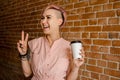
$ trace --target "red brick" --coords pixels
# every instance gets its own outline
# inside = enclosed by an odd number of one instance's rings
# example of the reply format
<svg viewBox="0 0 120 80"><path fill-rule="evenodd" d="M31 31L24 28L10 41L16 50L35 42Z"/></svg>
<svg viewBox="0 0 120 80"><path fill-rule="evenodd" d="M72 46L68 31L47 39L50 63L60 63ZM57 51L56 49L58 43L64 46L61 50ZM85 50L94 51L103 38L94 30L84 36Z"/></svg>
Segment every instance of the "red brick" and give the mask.
<svg viewBox="0 0 120 80"><path fill-rule="evenodd" d="M81 26L89 25L88 24L88 20L82 20L81 22Z"/></svg>
<svg viewBox="0 0 120 80"><path fill-rule="evenodd" d="M95 72L102 73L103 71L103 69L97 66L95 66L87 65L86 68L87 70Z"/></svg>
<svg viewBox="0 0 120 80"><path fill-rule="evenodd" d="M73 16L69 16L68 15L67 20L78 20L79 19L79 15L71 15Z"/></svg>
<svg viewBox="0 0 120 80"><path fill-rule="evenodd" d="M101 31L101 26L87 26L87 28L86 26L84 30L87 32L87 31L90 32L96 32Z"/></svg>
<svg viewBox="0 0 120 80"><path fill-rule="evenodd" d="M98 38L99 36L99 34L97 33L90 33L90 38Z"/></svg>
<svg viewBox="0 0 120 80"><path fill-rule="evenodd" d="M100 80L109 80L109 76L105 75L100 75Z"/></svg>
<svg viewBox="0 0 120 80"><path fill-rule="evenodd" d="M100 50L100 52L105 53L110 53L110 51L109 47L101 47Z"/></svg>
<svg viewBox="0 0 120 80"><path fill-rule="evenodd" d="M111 39L115 39L119 38L119 34L117 33L109 33L109 38Z"/></svg>
<svg viewBox="0 0 120 80"><path fill-rule="evenodd" d="M116 9L120 8L120 2L117 2L113 4L113 8Z"/></svg>
<svg viewBox="0 0 120 80"><path fill-rule="evenodd" d="M90 38L90 37L89 33L82 33L82 38Z"/></svg>
<svg viewBox="0 0 120 80"><path fill-rule="evenodd" d="M80 69L83 70L85 69L85 64L84 64L81 66L80 67L79 71ZM86 60L86 59L85 58L85 60Z"/></svg>
<svg viewBox="0 0 120 80"><path fill-rule="evenodd" d="M92 12L92 7L85 7L85 13L89 13Z"/></svg>
<svg viewBox="0 0 120 80"><path fill-rule="evenodd" d="M67 10L73 9L74 5L73 7L73 4L68 4L70 5L66 5L64 9Z"/></svg>
<svg viewBox="0 0 120 80"><path fill-rule="evenodd" d="M88 64L95 65L96 65L96 60L92 59L88 59Z"/></svg>
<svg viewBox="0 0 120 80"><path fill-rule="evenodd" d="M98 24L101 25L107 25L107 19L105 18L101 18L103 19L98 19Z"/></svg>
<svg viewBox="0 0 120 80"><path fill-rule="evenodd" d="M115 11L105 11L103 12L97 12L96 15L97 18L110 17L115 17Z"/></svg>
<svg viewBox="0 0 120 80"><path fill-rule="evenodd" d="M93 73L92 71L91 76L91 78L96 79L100 80L99 79L99 74L97 73Z"/></svg>
<svg viewBox="0 0 120 80"><path fill-rule="evenodd" d="M67 34L66 38L70 38L72 40L79 39L80 37L80 33L68 33L68 36Z"/></svg>
<svg viewBox="0 0 120 80"><path fill-rule="evenodd" d="M68 37L71 39L75 39L74 38L75 33L68 33Z"/></svg>
<svg viewBox="0 0 120 80"><path fill-rule="evenodd" d="M94 80L87 77L83 77L80 79L78 80Z"/></svg>
<svg viewBox="0 0 120 80"><path fill-rule="evenodd" d="M68 13L68 15L73 15L77 14L77 9L74 9L70 10L66 13Z"/></svg>
<svg viewBox="0 0 120 80"><path fill-rule="evenodd" d="M117 78L111 77L110 80L119 80L119 78Z"/></svg>
<svg viewBox="0 0 120 80"><path fill-rule="evenodd" d="M117 65L118 67L117 63L113 62L108 62L108 66L106 67L113 69L117 69L118 68Z"/></svg>
<svg viewBox="0 0 120 80"><path fill-rule="evenodd" d="M81 22L79 21L75 21L74 24L74 26L80 26L81 24Z"/></svg>
<svg viewBox="0 0 120 80"><path fill-rule="evenodd" d="M118 0L109 0L109 2L116 2L120 0Z"/></svg>
<svg viewBox="0 0 120 80"><path fill-rule="evenodd" d="M112 44L111 40L93 40L93 44L96 45L100 45L107 46L111 46Z"/></svg>
<svg viewBox="0 0 120 80"><path fill-rule="evenodd" d="M68 38L69 34L70 33L64 33L64 36L63 34L61 35L65 38Z"/></svg>
<svg viewBox="0 0 120 80"><path fill-rule="evenodd" d="M88 61L87 57L86 59L85 57L85 63L89 62ZM86 52L85 55L86 57ZM85 64L84 65L85 67Z"/></svg>
<svg viewBox="0 0 120 80"><path fill-rule="evenodd" d="M106 67L107 66L107 62L102 60L97 60L97 66Z"/></svg>
<svg viewBox="0 0 120 80"><path fill-rule="evenodd" d="M69 28L62 28L61 31L64 32L69 32Z"/></svg>
<svg viewBox="0 0 120 80"><path fill-rule="evenodd" d="M103 10L109 10L113 9L113 5L111 4L106 4L103 6Z"/></svg>
<svg viewBox="0 0 120 80"><path fill-rule="evenodd" d="M103 6L101 5L96 5L98 6L93 6L93 11L97 11L95 12L102 11L103 10Z"/></svg>
<svg viewBox="0 0 120 80"><path fill-rule="evenodd" d="M105 69L104 72L105 74L109 75L120 78L120 71L118 71L110 69Z"/></svg>
<svg viewBox="0 0 120 80"><path fill-rule="evenodd" d="M118 9L117 12L117 16L120 16L120 9Z"/></svg>
<svg viewBox="0 0 120 80"><path fill-rule="evenodd" d="M71 3L79 1L77 0L70 0Z"/></svg>
<svg viewBox="0 0 120 80"><path fill-rule="evenodd" d="M87 14L82 14L80 19L88 19L95 18L95 16L96 18L95 13L85 13Z"/></svg>
<svg viewBox="0 0 120 80"><path fill-rule="evenodd" d="M86 71L83 71L82 75L89 77L90 77L90 72Z"/></svg>
<svg viewBox="0 0 120 80"><path fill-rule="evenodd" d="M108 38L108 33L99 33L99 38Z"/></svg>
<svg viewBox="0 0 120 80"><path fill-rule="evenodd" d="M86 57L97 59L101 59L102 57L102 55L98 53L88 53L87 52Z"/></svg>
<svg viewBox="0 0 120 80"><path fill-rule="evenodd" d="M78 32L83 31L83 28L81 27L71 27L70 30L72 32Z"/></svg>
<svg viewBox="0 0 120 80"><path fill-rule="evenodd" d="M85 14L85 8L81 7L77 9L77 14L78 12L81 16L81 14Z"/></svg>
<svg viewBox="0 0 120 80"><path fill-rule="evenodd" d="M116 55L107 54L103 54L102 57L102 59L112 61L120 62L120 56Z"/></svg>
<svg viewBox="0 0 120 80"><path fill-rule="evenodd" d="M95 5L100 4L104 4L108 2L108 0L90 0L90 5Z"/></svg>
<svg viewBox="0 0 120 80"><path fill-rule="evenodd" d="M79 33L74 33L74 37L73 35L74 39L80 40L78 39L81 38L81 34Z"/></svg>
<svg viewBox="0 0 120 80"><path fill-rule="evenodd" d="M120 55L120 48L111 47L110 50L110 52L111 54Z"/></svg>
<svg viewBox="0 0 120 80"><path fill-rule="evenodd" d="M109 24L119 24L119 18L109 18L108 23Z"/></svg>
<svg viewBox="0 0 120 80"><path fill-rule="evenodd" d="M91 19L93 20L89 20L89 24L92 25L96 25L97 23L97 19Z"/></svg>
<svg viewBox="0 0 120 80"><path fill-rule="evenodd" d="M66 26L72 26L73 28L73 22L66 22Z"/></svg>
<svg viewBox="0 0 120 80"><path fill-rule="evenodd" d="M91 46L91 51L94 52L99 52L100 48L99 46Z"/></svg>
<svg viewBox="0 0 120 80"><path fill-rule="evenodd" d="M106 26L103 26L102 32L103 31L118 31L119 33L120 29L120 25L110 25Z"/></svg>
<svg viewBox="0 0 120 80"><path fill-rule="evenodd" d="M88 1L84 1L82 2L76 3L74 4L74 8L76 8L88 6Z"/></svg>
<svg viewBox="0 0 120 80"><path fill-rule="evenodd" d="M119 48L120 44L120 40L113 40L112 42L112 46L118 46Z"/></svg>
<svg viewBox="0 0 120 80"><path fill-rule="evenodd" d="M91 39L82 39L83 44L91 44Z"/></svg>
<svg viewBox="0 0 120 80"><path fill-rule="evenodd" d="M89 52L91 47L88 45L84 45L83 43L84 49L87 53L88 50Z"/></svg>

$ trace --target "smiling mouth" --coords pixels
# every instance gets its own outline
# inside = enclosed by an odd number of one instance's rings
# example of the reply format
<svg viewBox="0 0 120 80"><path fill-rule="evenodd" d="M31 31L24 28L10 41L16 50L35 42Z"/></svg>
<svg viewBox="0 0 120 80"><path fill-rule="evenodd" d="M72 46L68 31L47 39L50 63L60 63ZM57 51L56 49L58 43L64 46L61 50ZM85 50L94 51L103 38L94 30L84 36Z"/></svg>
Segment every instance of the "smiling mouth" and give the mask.
<svg viewBox="0 0 120 80"><path fill-rule="evenodd" d="M43 28L44 30L49 28L49 26L44 26Z"/></svg>

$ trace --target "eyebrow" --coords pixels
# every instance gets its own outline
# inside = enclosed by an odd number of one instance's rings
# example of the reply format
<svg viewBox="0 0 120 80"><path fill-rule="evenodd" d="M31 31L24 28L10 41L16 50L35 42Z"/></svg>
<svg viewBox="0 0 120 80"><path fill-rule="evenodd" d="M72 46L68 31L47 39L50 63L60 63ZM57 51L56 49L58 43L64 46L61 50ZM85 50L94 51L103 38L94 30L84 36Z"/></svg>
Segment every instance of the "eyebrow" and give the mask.
<svg viewBox="0 0 120 80"><path fill-rule="evenodd" d="M53 16L51 15L45 15L48 17ZM43 14L42 17L45 17Z"/></svg>
<svg viewBox="0 0 120 80"><path fill-rule="evenodd" d="M48 16L53 16L51 15L45 15Z"/></svg>

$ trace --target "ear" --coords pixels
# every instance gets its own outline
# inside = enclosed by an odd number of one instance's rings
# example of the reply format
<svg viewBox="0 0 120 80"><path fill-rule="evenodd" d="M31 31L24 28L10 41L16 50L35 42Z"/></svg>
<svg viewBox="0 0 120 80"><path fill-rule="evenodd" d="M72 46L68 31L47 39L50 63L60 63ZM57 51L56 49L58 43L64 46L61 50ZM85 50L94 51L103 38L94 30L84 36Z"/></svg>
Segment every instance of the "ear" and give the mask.
<svg viewBox="0 0 120 80"><path fill-rule="evenodd" d="M63 21L62 19L58 19L58 23L60 27Z"/></svg>

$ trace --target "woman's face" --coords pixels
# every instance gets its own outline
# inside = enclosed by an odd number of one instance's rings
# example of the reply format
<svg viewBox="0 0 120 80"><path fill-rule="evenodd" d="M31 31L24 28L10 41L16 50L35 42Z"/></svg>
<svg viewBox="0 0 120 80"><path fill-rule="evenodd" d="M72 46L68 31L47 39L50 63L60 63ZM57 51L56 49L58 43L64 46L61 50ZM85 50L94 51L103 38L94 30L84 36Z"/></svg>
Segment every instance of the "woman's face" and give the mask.
<svg viewBox="0 0 120 80"><path fill-rule="evenodd" d="M59 11L52 9L48 9L46 10L45 10L41 19L41 25L44 33L47 34L54 34L59 31L59 28L62 22L61 13Z"/></svg>

